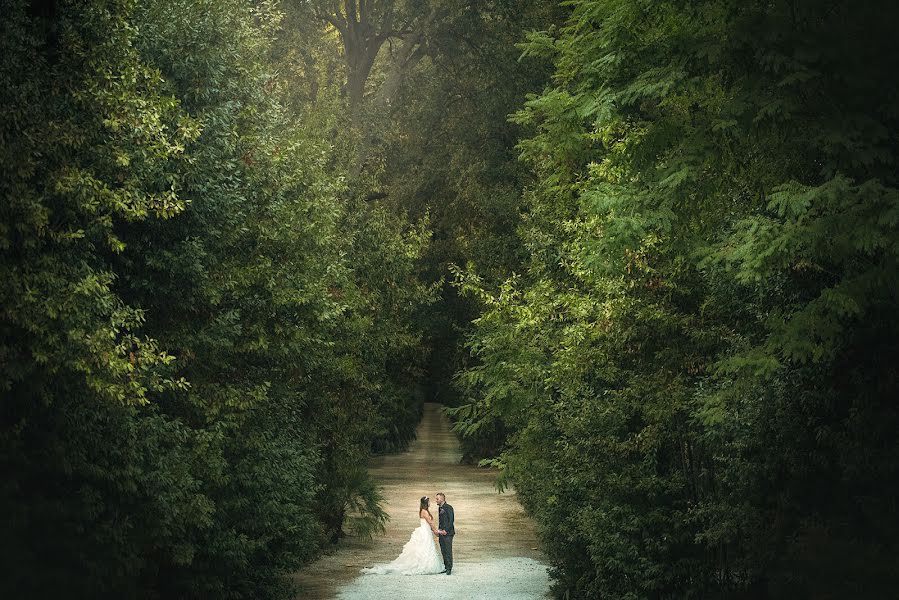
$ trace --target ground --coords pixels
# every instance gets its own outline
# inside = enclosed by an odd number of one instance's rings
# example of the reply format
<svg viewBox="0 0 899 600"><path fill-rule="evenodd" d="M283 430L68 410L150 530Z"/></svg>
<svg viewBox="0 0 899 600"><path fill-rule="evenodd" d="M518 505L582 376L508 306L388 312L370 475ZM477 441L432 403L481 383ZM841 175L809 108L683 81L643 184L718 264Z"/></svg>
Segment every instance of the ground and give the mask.
<svg viewBox="0 0 899 600"><path fill-rule="evenodd" d="M369 470L383 488L390 520L386 534L368 542L352 538L345 539L334 552L296 574L300 600L321 600L332 598L347 600L400 600L404 598L475 599L540 599L548 597L549 583L547 568L537 542L533 522L524 514L513 489L501 494L495 490L495 470L459 464L461 455L458 442L438 405L427 403L415 441L405 453L373 459ZM455 513L454 569L452 575L407 576L395 575L360 575L361 568L389 562L397 556L413 531L419 524L417 512L420 497L426 495L433 499L438 491L444 492ZM436 503L431 511L436 516Z"/></svg>

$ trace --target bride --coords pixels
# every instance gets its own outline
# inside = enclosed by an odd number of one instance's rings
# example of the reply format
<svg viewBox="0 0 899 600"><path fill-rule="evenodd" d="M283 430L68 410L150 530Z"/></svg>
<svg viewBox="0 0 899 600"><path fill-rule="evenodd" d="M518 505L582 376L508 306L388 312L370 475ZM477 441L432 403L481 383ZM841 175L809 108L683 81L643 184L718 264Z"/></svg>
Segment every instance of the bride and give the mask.
<svg viewBox="0 0 899 600"><path fill-rule="evenodd" d="M397 573L405 575L436 574L444 571L444 564L435 544L434 535L437 535L437 528L429 510L430 500L425 496L420 499L419 515L421 524L412 533L410 540L405 544L401 553L395 560L388 564L362 569L363 573L385 574L390 573Z"/></svg>

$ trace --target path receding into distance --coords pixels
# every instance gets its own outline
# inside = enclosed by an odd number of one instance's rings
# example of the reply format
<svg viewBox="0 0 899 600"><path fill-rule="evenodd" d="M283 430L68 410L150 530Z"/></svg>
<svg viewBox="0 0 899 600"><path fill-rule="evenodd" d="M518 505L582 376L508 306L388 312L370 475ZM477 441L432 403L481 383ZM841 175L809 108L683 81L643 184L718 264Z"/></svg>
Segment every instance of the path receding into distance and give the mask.
<svg viewBox="0 0 899 600"><path fill-rule="evenodd" d="M534 526L517 501L514 490L499 494L495 488L496 471L460 464L461 453L458 442L439 406L428 402L414 441L407 452L372 459L369 470L383 490L390 519L385 535L366 542L350 537L342 541L335 552L310 565L294 577L299 587L298 600L323 600L333 598L345 600L402 600L406 598L435 598L440 600L503 599L526 600L547 598L550 584L546 566L538 547ZM420 497L427 494L432 500L432 514L436 515L435 493L442 490L455 511L454 567L451 577L442 574L417 576L359 574L361 568L394 560L419 523L417 510Z"/></svg>

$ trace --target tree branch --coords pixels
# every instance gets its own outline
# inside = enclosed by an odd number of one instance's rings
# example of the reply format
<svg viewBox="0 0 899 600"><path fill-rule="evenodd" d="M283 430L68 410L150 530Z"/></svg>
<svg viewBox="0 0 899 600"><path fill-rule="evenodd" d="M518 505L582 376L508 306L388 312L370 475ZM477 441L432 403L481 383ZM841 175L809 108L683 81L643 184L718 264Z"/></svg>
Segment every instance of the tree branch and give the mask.
<svg viewBox="0 0 899 600"><path fill-rule="evenodd" d="M346 22L341 13L338 0L330 0L327 4L327 8L320 8L318 3L313 3L313 9L316 16L320 19L330 23L341 31L346 31Z"/></svg>
<svg viewBox="0 0 899 600"><path fill-rule="evenodd" d="M359 23L355 0L344 0L344 7L345 7L347 23L351 25Z"/></svg>
<svg viewBox="0 0 899 600"><path fill-rule="evenodd" d="M324 19L335 27L342 35L346 35L346 24L342 22L334 17L329 15Z"/></svg>
<svg viewBox="0 0 899 600"><path fill-rule="evenodd" d="M368 30L370 24L369 3L365 0L359 0L359 19L363 29Z"/></svg>

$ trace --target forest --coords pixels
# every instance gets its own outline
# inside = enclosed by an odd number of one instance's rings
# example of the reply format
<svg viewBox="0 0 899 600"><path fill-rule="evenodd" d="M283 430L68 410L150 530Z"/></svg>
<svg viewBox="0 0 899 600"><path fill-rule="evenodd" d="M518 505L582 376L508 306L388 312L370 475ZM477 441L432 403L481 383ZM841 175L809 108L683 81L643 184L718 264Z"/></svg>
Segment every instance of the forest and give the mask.
<svg viewBox="0 0 899 600"><path fill-rule="evenodd" d="M470 463L496 470L499 490L512 485L538 530L558 599L791 599L894 598L899 582L899 104L898 3L878 0L0 0L0 598L126 599L293 599L291 576L346 536L377 537L389 517L366 460L408 447L426 401L442 403Z"/></svg>

